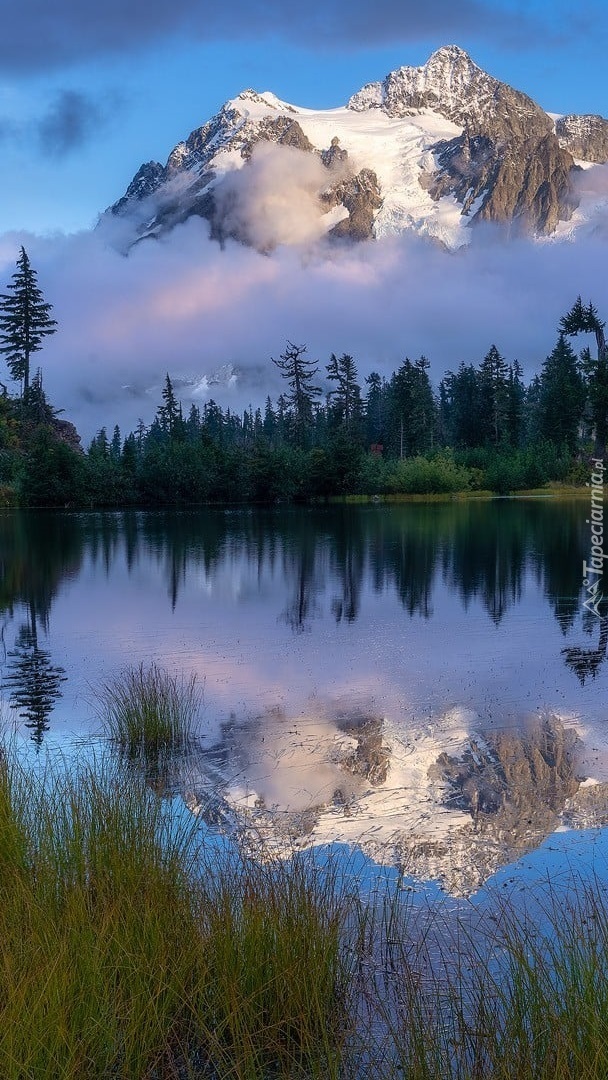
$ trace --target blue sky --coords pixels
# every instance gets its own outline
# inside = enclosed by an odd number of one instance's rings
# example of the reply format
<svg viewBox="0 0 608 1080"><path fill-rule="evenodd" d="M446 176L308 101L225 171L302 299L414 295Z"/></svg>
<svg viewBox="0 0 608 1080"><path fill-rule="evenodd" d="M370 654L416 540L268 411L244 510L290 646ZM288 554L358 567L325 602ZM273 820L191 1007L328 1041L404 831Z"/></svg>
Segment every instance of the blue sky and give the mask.
<svg viewBox="0 0 608 1080"><path fill-rule="evenodd" d="M342 104L362 85L403 64L421 64L437 46L454 42L467 50L482 67L532 96L546 109L558 112L598 112L608 116L608 88L604 74L608 34L608 8L602 3L504 1L498 4L477 0L414 2L410 0L353 0L331 4L318 0L296 6L269 0L234 0L229 4L206 4L199 0L149 0L143 9L140 0L107 0L103 6L80 0L4 0L3 34L0 43L0 232L14 229L42 233L91 227L99 212L121 195L141 162L155 158L164 162L173 146L246 86L272 90L281 97L309 107L330 107Z"/></svg>

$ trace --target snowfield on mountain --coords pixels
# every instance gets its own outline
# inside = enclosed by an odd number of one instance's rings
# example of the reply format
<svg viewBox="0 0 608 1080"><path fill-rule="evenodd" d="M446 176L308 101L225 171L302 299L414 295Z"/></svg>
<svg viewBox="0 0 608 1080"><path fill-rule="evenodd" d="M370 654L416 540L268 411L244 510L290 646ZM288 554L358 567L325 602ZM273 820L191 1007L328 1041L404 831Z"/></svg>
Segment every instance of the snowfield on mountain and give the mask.
<svg viewBox="0 0 608 1080"><path fill-rule="evenodd" d="M485 73L456 45L438 49L422 67L403 67L362 88L344 107L325 110L306 109L280 100L273 93L247 90L225 104L218 114L175 146L164 166L158 162L143 163L126 192L101 219L118 216L125 227L127 247L143 237L158 237L195 214L210 221L211 237L221 242L231 237L266 252L282 244L301 244L321 239L362 241L412 231L454 250L470 242L475 224L489 222L509 235L531 235L539 239L563 239L604 230L608 197L608 121L599 116L560 116L549 114L526 95Z"/></svg>

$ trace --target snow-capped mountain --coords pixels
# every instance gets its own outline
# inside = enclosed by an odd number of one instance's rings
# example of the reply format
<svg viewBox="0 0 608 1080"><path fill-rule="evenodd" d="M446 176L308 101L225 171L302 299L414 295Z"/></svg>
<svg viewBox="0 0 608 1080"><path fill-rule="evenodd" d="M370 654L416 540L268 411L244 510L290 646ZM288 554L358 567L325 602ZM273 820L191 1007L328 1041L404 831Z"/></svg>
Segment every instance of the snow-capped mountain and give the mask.
<svg viewBox="0 0 608 1080"><path fill-rule="evenodd" d="M608 160L608 121L599 116L549 116L530 98L484 72L456 45L438 49L422 67L403 67L360 89L342 109L312 110L291 105L270 94L246 90L173 149L165 166L155 161L142 165L121 199L107 212L123 220L132 241L147 236L158 236L195 214L208 220L214 239L236 238L266 251L280 243L295 243L324 236L364 240L410 230L436 239L453 248L469 242L474 224L487 221L538 236L567 236L584 224L593 225L594 212L606 202L604 167ZM578 178L588 169L603 171L599 182L587 185L594 195L589 199Z"/></svg>
<svg viewBox="0 0 608 1080"><path fill-rule="evenodd" d="M356 713L336 718L286 718L279 710L240 723L233 717L223 728L221 742L192 756L179 783L187 805L210 825L228 833L246 850L288 857L297 850L335 842L357 847L376 863L396 866L420 881L436 880L452 896L469 896L498 870L537 848L551 834L562 828L573 830L606 824L608 817L608 783L579 776L579 733L554 715L526 722L524 731L509 730L484 733L474 712L456 707L433 720L432 728L407 732L385 720Z"/></svg>

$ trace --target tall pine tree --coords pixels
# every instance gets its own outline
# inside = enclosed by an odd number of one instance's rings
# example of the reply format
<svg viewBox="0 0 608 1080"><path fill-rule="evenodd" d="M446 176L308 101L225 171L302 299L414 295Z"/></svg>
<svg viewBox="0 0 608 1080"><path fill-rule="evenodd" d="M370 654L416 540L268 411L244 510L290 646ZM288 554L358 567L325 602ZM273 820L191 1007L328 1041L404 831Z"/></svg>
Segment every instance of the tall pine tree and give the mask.
<svg viewBox="0 0 608 1080"><path fill-rule="evenodd" d="M278 360L272 359L287 381L290 391L283 396L289 409L294 444L303 448L309 443L314 419L314 404L322 390L312 382L318 373L318 365L305 357L306 345L296 345L289 341L285 350Z"/></svg>
<svg viewBox="0 0 608 1080"><path fill-rule="evenodd" d="M480 445L481 439L483 407L479 373L473 365L462 362L456 373L448 371L440 387L440 399L442 407L442 419L445 441L456 448L470 448Z"/></svg>
<svg viewBox="0 0 608 1080"><path fill-rule="evenodd" d="M365 404L366 426L366 438L368 445L383 446L386 438L387 404L388 389L386 381L376 372L372 372L365 380L368 387Z"/></svg>
<svg viewBox="0 0 608 1080"><path fill-rule="evenodd" d="M423 356L413 364L407 357L392 378L390 382L391 441L393 452L400 458L426 452L433 447L435 440L437 410L428 373L429 361Z"/></svg>
<svg viewBox="0 0 608 1080"><path fill-rule="evenodd" d="M157 417L162 430L169 438L172 441L181 430L181 405L178 403L169 374L167 372L162 394L163 404L157 408Z"/></svg>
<svg viewBox="0 0 608 1080"><path fill-rule="evenodd" d="M525 411L525 387L523 381L523 370L518 360L508 367L507 392L506 427L507 439L511 446L518 447L522 444L524 435Z"/></svg>
<svg viewBox="0 0 608 1080"><path fill-rule="evenodd" d="M332 353L327 369L328 380L335 383L336 388L329 393L332 423L347 429L354 434L359 432L361 426L363 409L361 397L361 388L359 384L356 363L351 355L344 354L339 358Z"/></svg>
<svg viewBox="0 0 608 1080"><path fill-rule="evenodd" d="M508 431L509 389L508 366L494 344L481 362L479 373L479 383L481 399L482 419L484 441L495 446L507 438Z"/></svg>
<svg viewBox="0 0 608 1080"><path fill-rule="evenodd" d="M44 301L43 295L37 284L37 272L32 268L26 250L21 247L16 270L7 293L0 295L0 352L4 354L12 378L21 384L23 401L27 401L30 385L30 362L32 354L40 350L45 337L56 332L57 322L49 316L53 306Z"/></svg>
<svg viewBox="0 0 608 1080"><path fill-rule="evenodd" d="M597 347L597 359L593 358L588 348L583 351L582 364L587 380L587 389L595 438L594 454L598 459L604 456L608 439L608 351L604 333L605 323L600 321L597 310L591 303L584 307L580 295L572 308L560 321L560 330L568 336L575 336L579 333L591 333L595 335Z"/></svg>
<svg viewBox="0 0 608 1080"><path fill-rule="evenodd" d="M582 416L585 400L585 388L576 357L569 343L562 332L553 351L544 362L540 380L537 408L537 430L539 437L557 445L566 444L571 452L576 451L579 425Z"/></svg>

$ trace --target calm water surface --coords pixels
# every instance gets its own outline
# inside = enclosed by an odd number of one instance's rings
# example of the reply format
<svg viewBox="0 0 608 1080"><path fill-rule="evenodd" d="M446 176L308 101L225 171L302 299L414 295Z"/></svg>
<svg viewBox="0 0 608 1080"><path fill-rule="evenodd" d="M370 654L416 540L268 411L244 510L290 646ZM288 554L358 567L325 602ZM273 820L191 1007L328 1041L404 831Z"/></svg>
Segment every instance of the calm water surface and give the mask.
<svg viewBox="0 0 608 1080"><path fill-rule="evenodd" d="M340 840L361 845L367 854L425 879L438 879L452 893L469 893L496 872L550 838L603 826L608 804L608 624L582 608L582 564L588 550L587 503L543 500L282 510L214 510L178 513L5 514L0 517L0 670L4 706L36 745L62 745L100 730L95 710L96 689L127 666L154 660L174 673L196 673L204 690L200 752L189 763L183 786L187 803L223 827L237 820L277 847Z"/></svg>

